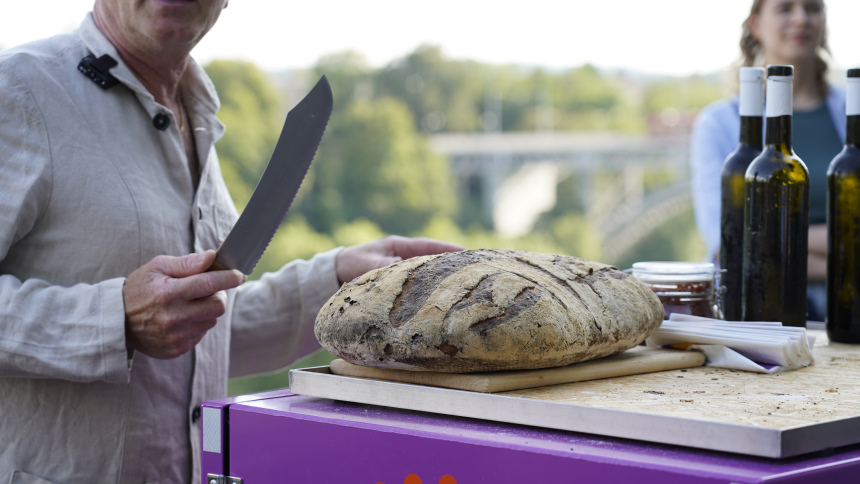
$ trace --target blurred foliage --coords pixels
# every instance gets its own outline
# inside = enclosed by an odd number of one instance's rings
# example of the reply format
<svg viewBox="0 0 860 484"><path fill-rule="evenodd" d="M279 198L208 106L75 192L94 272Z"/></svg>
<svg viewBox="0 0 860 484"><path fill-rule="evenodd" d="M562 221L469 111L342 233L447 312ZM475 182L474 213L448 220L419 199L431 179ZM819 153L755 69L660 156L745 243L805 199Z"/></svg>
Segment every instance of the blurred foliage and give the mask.
<svg viewBox="0 0 860 484"><path fill-rule="evenodd" d="M677 108L682 107L692 111L697 111L714 101L726 95L725 88L712 79L700 76L693 76L688 78L678 79L669 79L650 85L646 90L644 101L644 110L649 113L658 113L668 108Z"/></svg>
<svg viewBox="0 0 860 484"><path fill-rule="evenodd" d="M451 215L457 206L447 160L431 150L427 141L415 131L407 105L396 98L384 97L369 101L356 99L331 120L317 155L318 161L312 165L313 184L296 208L317 230L330 233L346 222L362 218L372 220L386 233L412 233L420 230L433 215Z"/></svg>
<svg viewBox="0 0 860 484"><path fill-rule="evenodd" d="M338 111L350 105L354 99L367 100L373 96L372 78L374 72L362 54L352 51L347 51L322 57L317 61L314 74L325 74L331 86L335 101L334 110L336 119Z"/></svg>
<svg viewBox="0 0 860 484"><path fill-rule="evenodd" d="M599 231L585 213L584 190L612 203L617 176L596 168L589 179L572 173L558 180L555 207L541 215L532 231L521 237L505 238L492 230L492 221L481 209L480 180L467 180L456 186L448 160L432 150L427 136L437 133L518 131L610 131L640 136L684 133L696 111L725 93L712 77L650 78L622 72L608 73L589 65L556 71L518 66L500 66L450 59L436 46L424 46L380 69L372 68L359 52L341 52L321 58L312 70L269 76L250 63L219 60L205 66L221 98L220 118L228 129L217 145L222 171L239 210L249 199L278 137L288 104L322 74L328 77L336 102L328 127L311 168L288 215L259 262L252 279L295 259L306 259L321 251L370 241L389 233L449 240L469 248L504 248L573 255L626 268L638 260L700 260L705 249L696 231L691 210L655 230L630 251L607 261ZM644 169L641 188L646 196L687 176L669 164L656 163ZM231 396L288 386L287 371L230 381ZM295 363L294 368L327 364L333 357L322 350Z"/></svg>
<svg viewBox="0 0 860 484"><path fill-rule="evenodd" d="M482 128L481 111L482 92L485 87L479 75L474 75L484 69L479 64L469 61L463 62L451 61L444 58L439 48L430 46L422 46L412 53L381 70L375 75L374 82L380 96L389 96L404 100L414 118L414 125L423 131L478 131Z"/></svg>
<svg viewBox="0 0 860 484"><path fill-rule="evenodd" d="M215 86L221 101L218 117L229 129L216 146L223 173L237 207L241 211L249 199L278 139L283 121L281 100L271 80L253 63L216 60L206 66L206 71Z"/></svg>
<svg viewBox="0 0 860 484"><path fill-rule="evenodd" d="M590 65L557 72L511 66L493 66L470 61L447 60L437 46L421 46L414 52L382 69L374 76L373 83L377 95L401 98L410 108L416 127L423 132L466 132L536 130L613 130L633 132L642 131L645 127L635 112L635 101L626 90L621 79L604 75Z"/></svg>
<svg viewBox="0 0 860 484"><path fill-rule="evenodd" d="M653 261L701 261L705 250L704 243L695 229L695 222L692 207L689 210L658 228L643 240L634 250L624 254L612 263L622 269L631 267L634 262L646 260Z"/></svg>

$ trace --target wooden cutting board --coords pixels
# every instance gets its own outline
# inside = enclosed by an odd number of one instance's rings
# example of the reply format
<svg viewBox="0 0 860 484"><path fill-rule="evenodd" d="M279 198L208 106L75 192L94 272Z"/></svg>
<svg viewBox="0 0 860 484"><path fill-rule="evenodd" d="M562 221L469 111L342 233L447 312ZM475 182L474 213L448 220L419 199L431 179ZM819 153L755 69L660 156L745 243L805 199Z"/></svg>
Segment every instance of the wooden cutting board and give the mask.
<svg viewBox="0 0 860 484"><path fill-rule="evenodd" d="M666 349L651 349L639 346L610 357L578 363L563 367L533 370L526 370L461 374L374 368L355 365L339 359L330 362L330 371L338 375L418 384L487 393L506 391L575 382L702 366L706 360L704 354L698 352Z"/></svg>

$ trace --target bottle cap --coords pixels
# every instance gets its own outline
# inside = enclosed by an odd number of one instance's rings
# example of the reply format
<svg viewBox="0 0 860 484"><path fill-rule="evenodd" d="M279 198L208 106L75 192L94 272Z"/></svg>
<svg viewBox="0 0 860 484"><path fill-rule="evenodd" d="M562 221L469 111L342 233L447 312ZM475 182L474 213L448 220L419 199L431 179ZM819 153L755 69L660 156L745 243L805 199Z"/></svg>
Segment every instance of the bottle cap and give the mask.
<svg viewBox="0 0 860 484"><path fill-rule="evenodd" d="M767 73L768 77L775 76L789 77L793 77L793 66L789 65L772 65L767 67Z"/></svg>
<svg viewBox="0 0 860 484"><path fill-rule="evenodd" d="M860 68L848 69L846 84L846 116L860 116Z"/></svg>
<svg viewBox="0 0 860 484"><path fill-rule="evenodd" d="M741 67L739 71L740 88L739 93L739 114L743 117L761 117L764 112L764 91L763 87L765 74L765 69L761 67Z"/></svg>
<svg viewBox="0 0 860 484"><path fill-rule="evenodd" d="M792 116L792 99L793 67L789 65L773 65L767 67L768 78L767 85L767 91L766 114L767 118L786 116Z"/></svg>

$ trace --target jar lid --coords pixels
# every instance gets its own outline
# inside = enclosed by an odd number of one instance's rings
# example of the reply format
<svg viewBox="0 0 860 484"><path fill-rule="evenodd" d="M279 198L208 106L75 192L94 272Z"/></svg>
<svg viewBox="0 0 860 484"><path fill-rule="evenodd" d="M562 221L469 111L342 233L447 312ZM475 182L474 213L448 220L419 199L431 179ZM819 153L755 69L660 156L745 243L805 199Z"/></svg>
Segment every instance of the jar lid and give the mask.
<svg viewBox="0 0 860 484"><path fill-rule="evenodd" d="M647 262L638 262L633 264L632 271L634 276L643 281L706 281L713 280L717 271L715 269L713 263L703 262L654 261Z"/></svg>

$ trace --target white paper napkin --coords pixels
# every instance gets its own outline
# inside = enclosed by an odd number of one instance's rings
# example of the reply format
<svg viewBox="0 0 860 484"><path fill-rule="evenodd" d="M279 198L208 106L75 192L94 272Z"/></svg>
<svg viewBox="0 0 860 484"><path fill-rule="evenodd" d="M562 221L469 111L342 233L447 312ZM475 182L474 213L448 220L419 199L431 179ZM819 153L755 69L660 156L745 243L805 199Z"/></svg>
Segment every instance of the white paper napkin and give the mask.
<svg viewBox="0 0 860 484"><path fill-rule="evenodd" d="M815 338L807 333L805 328L784 326L779 322L743 322L727 321L672 313L669 320L665 320L659 329L646 340L646 344L650 347L672 346L678 348L700 351L706 355L706 366L711 366L763 373L773 373L806 367L814 361L812 350Z"/></svg>

